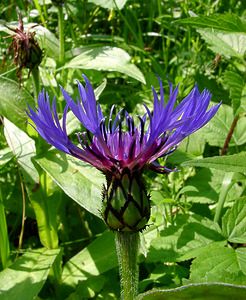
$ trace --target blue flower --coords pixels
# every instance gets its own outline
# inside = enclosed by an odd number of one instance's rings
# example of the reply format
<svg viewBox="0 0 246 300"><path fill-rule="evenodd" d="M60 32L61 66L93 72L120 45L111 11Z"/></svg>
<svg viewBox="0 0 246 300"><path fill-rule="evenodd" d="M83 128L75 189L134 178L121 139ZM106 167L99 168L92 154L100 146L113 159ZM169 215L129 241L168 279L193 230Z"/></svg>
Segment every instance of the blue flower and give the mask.
<svg viewBox="0 0 246 300"><path fill-rule="evenodd" d="M103 115L100 105L96 101L94 91L87 77L83 75L84 79L86 83L85 88L79 81L78 85L79 99L75 102L65 90L61 88L66 104L63 114L63 121L61 125L58 118L55 99L51 106L48 94L43 91L39 94L38 101L38 108L35 110L29 107L29 116L35 124L38 132L47 142L62 151L89 163L98 169L105 173L122 174L125 169L132 170L141 172L145 167L153 169L158 172L168 172L167 168L158 164L157 159L174 151L182 140L208 123L218 110L220 104L215 105L208 109L211 97L210 91L205 90L200 93L197 86L175 107L178 91L178 86L174 89L170 84L170 92L168 101L165 103L162 83L160 80L160 98L152 87L154 102L153 112L151 112L145 104L146 113L142 116L138 116L138 122L124 110L119 111L113 118L115 107L112 107L108 118ZM78 140L80 147L73 143L69 138L66 131L66 117L68 109L72 110L73 114L79 119L85 129L84 133L77 133Z"/></svg>
<svg viewBox="0 0 246 300"><path fill-rule="evenodd" d="M47 92L40 92L38 99L38 106L36 111L29 107L28 115L34 123L39 134L50 144L62 151L86 162L103 172L106 176L107 186L103 188L103 199L102 214L105 222L112 230L136 232L144 229L150 217L150 197L146 190L142 177L143 169L148 168L160 173L170 172L172 170L158 164L158 158L165 156L173 152L182 140L208 123L218 110L220 103L209 108L211 96L210 91L204 90L201 94L196 85L192 90L179 104L175 106L178 93L178 86L174 89L170 84L169 100L165 101L162 83L160 80L160 97L153 87L154 106L152 113L145 104L145 114L134 119L125 109L116 113L113 105L108 118L103 115L100 105L96 101L93 89L88 79L83 76L86 83L85 88L80 82L78 83L79 99L75 102L65 90L61 88L66 104L63 114L62 125L59 121L56 106L56 100L51 106ZM77 133L78 145L72 142L69 138L66 131L66 117L69 108L84 127L84 132Z"/></svg>

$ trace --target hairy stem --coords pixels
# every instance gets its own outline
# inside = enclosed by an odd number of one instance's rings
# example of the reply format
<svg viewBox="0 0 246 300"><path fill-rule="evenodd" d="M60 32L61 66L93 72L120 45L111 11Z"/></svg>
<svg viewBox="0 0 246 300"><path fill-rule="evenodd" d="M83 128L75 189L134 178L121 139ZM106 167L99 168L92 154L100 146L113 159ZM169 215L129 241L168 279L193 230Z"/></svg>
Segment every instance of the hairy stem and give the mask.
<svg viewBox="0 0 246 300"><path fill-rule="evenodd" d="M116 243L116 247L119 265L120 274L121 282L121 300L133 300L136 298L138 290L138 281L139 273L137 261L139 249L139 232L134 233L128 232L117 232L115 241Z"/></svg>

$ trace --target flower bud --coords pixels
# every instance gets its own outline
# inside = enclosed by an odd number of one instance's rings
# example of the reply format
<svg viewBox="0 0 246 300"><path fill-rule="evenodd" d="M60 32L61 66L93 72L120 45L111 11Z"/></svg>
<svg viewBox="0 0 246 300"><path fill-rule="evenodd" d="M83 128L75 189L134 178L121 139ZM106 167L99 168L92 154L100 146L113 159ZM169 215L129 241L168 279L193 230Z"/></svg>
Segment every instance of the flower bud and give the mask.
<svg viewBox="0 0 246 300"><path fill-rule="evenodd" d="M148 222L150 215L150 198L145 189L142 178L141 174L137 173L131 175L129 171L125 171L122 175L116 176L110 176L110 178L107 178L107 188L104 187L103 196L103 217L106 223L112 230L123 231L130 231L134 232L143 230Z"/></svg>
<svg viewBox="0 0 246 300"><path fill-rule="evenodd" d="M17 74L21 80L21 72L24 67L30 70L30 72L35 68L39 66L42 60L43 56L43 52L40 47L35 37L35 32L24 31L23 21L19 14L19 24L17 28L14 29L8 28L16 33L12 37L13 39L8 51L13 51L14 55L14 63L18 66Z"/></svg>

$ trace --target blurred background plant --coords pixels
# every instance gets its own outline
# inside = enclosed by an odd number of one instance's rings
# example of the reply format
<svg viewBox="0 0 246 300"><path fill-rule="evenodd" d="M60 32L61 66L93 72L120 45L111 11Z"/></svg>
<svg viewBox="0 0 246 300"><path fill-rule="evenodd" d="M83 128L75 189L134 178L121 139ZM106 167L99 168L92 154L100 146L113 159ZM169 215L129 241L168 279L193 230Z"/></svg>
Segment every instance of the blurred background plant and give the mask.
<svg viewBox="0 0 246 300"><path fill-rule="evenodd" d="M197 1L172 1L162 0L140 1L113 0L63 1L4 1L0 2L0 54L2 62L0 68L0 147L0 267L0 293L1 299L119 299L119 286L116 257L112 233L107 231L100 215L102 175L90 167L48 147L39 137L28 121L26 113L27 105L35 106L38 92L43 87L58 100L58 111L62 112L64 105L59 88L60 84L76 98L76 82L84 72L97 88L95 93L107 112L113 103L137 114L143 114L142 102L152 106L151 85L158 87L157 74L168 88L168 80L180 86L180 99L184 97L196 82L200 90L207 88L213 93L213 102L224 102L218 114L205 128L185 140L166 162L169 167L178 167L181 171L167 176L147 173L145 178L152 196L152 215L148 228L142 233L140 263L140 293L158 287L172 288L193 283L202 284L180 292L188 299L194 298L195 294L204 292L202 283L206 285L207 293L221 293L222 297L245 298L245 290L237 285L246 285L245 243L246 209L245 201L246 85L245 69L246 29L246 1ZM35 39L13 48L24 51L18 55L10 50L18 26L24 36ZM18 58L31 58L27 54L31 45L35 47L36 68L30 67L29 61L22 66L14 64ZM75 139L73 133L81 130L81 125L68 113L67 127L71 137ZM154 294L142 294L139 299L162 299ZM216 286L214 282L231 284L231 286ZM20 13L25 27L20 28Z"/></svg>

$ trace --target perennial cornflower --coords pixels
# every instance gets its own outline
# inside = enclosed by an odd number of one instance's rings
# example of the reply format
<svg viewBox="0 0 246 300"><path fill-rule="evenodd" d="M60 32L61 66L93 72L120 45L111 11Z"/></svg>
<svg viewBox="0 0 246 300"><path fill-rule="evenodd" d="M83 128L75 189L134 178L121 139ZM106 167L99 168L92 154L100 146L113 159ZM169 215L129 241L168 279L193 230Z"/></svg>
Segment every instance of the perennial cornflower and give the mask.
<svg viewBox="0 0 246 300"><path fill-rule="evenodd" d="M211 95L209 91L205 90L200 93L197 86L175 107L179 87L173 88L170 83L169 99L164 99L164 93L161 80L159 80L160 88L160 97L152 87L154 102L152 113L145 104L145 114L134 119L124 108L117 113L113 104L108 117L103 115L100 105L96 100L92 86L86 76L82 75L86 83L85 87L78 81L79 98L75 102L65 90L61 88L66 104L63 114L62 124L60 124L55 101L50 106L49 95L43 91L38 96L38 109L29 108L28 115L35 124L38 132L47 142L62 151L88 163L95 167L106 175L107 185L103 190L103 205L102 212L105 222L111 229L119 231L139 231L145 228L150 216L150 199L143 182L142 176L144 169L148 168L160 173L172 171L156 162L159 158L172 153L183 139L205 125L216 114L220 104L215 105L208 109L210 103ZM66 131L66 117L69 108L82 124L86 131L77 133L79 146L72 142L69 138Z"/></svg>

